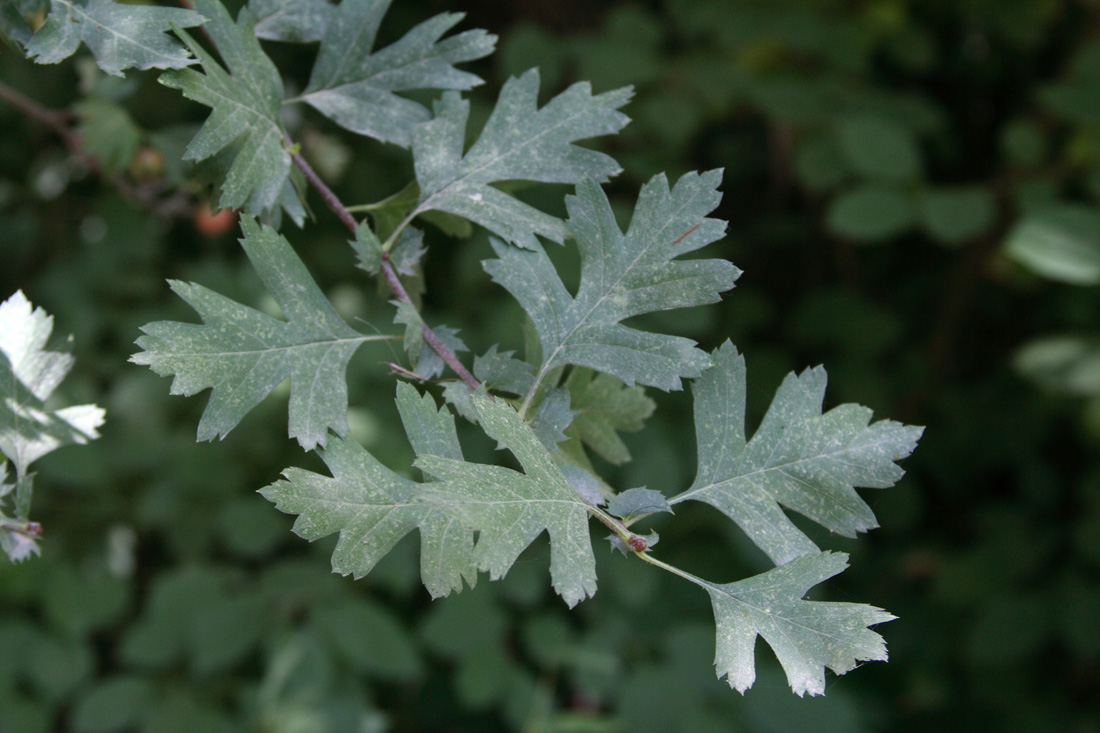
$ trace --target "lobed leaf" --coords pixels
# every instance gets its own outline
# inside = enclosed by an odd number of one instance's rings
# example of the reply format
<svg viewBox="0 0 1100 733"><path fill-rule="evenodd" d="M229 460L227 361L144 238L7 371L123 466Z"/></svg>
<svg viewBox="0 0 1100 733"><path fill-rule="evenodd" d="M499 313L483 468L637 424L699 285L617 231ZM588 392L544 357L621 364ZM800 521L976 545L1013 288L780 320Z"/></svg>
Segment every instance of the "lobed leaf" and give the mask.
<svg viewBox="0 0 1100 733"><path fill-rule="evenodd" d="M426 488L424 498L480 533L474 551L474 562L495 580L504 576L524 549L544 531L549 532L551 551L550 569L553 586L571 608L596 592L595 560L588 529L588 504L571 485L532 429L513 408L482 393L472 397L479 422L487 434L509 449L522 465L524 473L502 467L469 463L450 457L420 452L415 465L439 481Z"/></svg>
<svg viewBox="0 0 1100 733"><path fill-rule="evenodd" d="M194 308L203 320L202 325L163 321L147 324L136 343L144 350L131 357L132 362L149 366L160 376L175 374L171 394L191 395L212 387L210 399L198 426L198 440L208 440L225 435L284 379L290 378L289 432L306 450L325 445L329 428L341 436L347 432L347 401L346 366L357 349L366 341L390 338L385 336L365 336L347 326L329 303L287 241L275 231L244 216L241 221L244 234L240 244L288 320L281 321L233 301L199 285L173 281L170 287Z"/></svg>
<svg viewBox="0 0 1100 733"><path fill-rule="evenodd" d="M339 538L332 559L333 571L360 579L408 533L419 529L421 540L421 571L423 583L434 598L461 590L463 578L472 588L476 582L476 569L472 561L473 533L435 506L419 501L425 486L397 474L382 465L374 456L350 439L335 438L319 454L332 473L332 478L293 467L283 472L285 478L259 491L281 511L298 515L293 532L311 541L339 532ZM463 461L452 416L445 408L437 409L431 395L421 395L408 383L397 384L397 404L410 441L419 455L432 455L459 462Z"/></svg>
<svg viewBox="0 0 1100 733"><path fill-rule="evenodd" d="M622 170L608 155L573 145L576 141L618 132L630 120L618 110L633 96L629 87L593 96L588 83L575 83L540 109L537 104L539 74L535 68L518 78L510 78L503 86L497 102L477 141L463 154L470 103L454 92L447 92L435 106L435 118L413 129L412 142L416 175L420 190L419 202L410 217L432 211L448 212L479 224L520 247L538 248L537 234L562 243L569 232L562 221L523 203L489 183L518 180L554 183L575 183L586 177L603 182Z"/></svg>
<svg viewBox="0 0 1100 733"><path fill-rule="evenodd" d="M693 579L710 593L717 629L715 665L719 678L725 677L730 686L743 693L755 682L754 648L758 636L762 636L776 654L795 694L824 694L826 667L841 675L856 667L859 661L883 661L887 659L885 643L881 636L867 627L895 619L891 614L870 605L838 602L807 601L802 598L810 588L839 573L847 566L847 555L842 553L820 553L802 556L762 574L737 582L721 585Z"/></svg>
<svg viewBox="0 0 1100 733"><path fill-rule="evenodd" d="M425 89L469 90L483 82L477 75L455 69L454 64L475 60L491 54L497 38L481 30L467 31L443 40L442 36L465 17L463 13L442 13L418 25L393 44L377 51L372 51L380 24L392 0L344 0L331 11L331 17L320 34L321 46L306 90L298 100L309 104L341 126L354 132L408 148L412 143L411 131L416 125L430 119L431 113L421 104L399 96L395 92Z"/></svg>
<svg viewBox="0 0 1100 733"><path fill-rule="evenodd" d="M681 377L697 377L711 361L690 339L647 332L620 324L626 318L654 311L712 303L720 300L720 293L731 288L741 272L729 262L716 259L675 260L680 256L694 251L722 237L726 223L705 216L718 206L720 170L703 174L688 173L670 190L665 176L659 174L643 187L630 227L624 235L619 229L609 202L600 187L589 179L578 185L576 195L567 197L569 224L581 252L581 281L575 297L570 294L543 249L519 250L494 240L493 246L498 258L484 262L485 270L520 302L535 326L544 356L534 382L537 386L551 369L569 364L587 367L615 376L630 385L639 383L668 390L681 388Z"/></svg>
<svg viewBox="0 0 1100 733"><path fill-rule="evenodd" d="M173 39L164 33L174 27L181 28L203 24L204 16L190 10L125 4L109 0L50 0L50 11L45 20L26 44L25 53L37 63L46 64L58 63L76 52L81 42L86 43L101 70L116 76L122 76L122 70L131 67L141 69L179 69L194 63L194 59Z"/></svg>
<svg viewBox="0 0 1100 733"><path fill-rule="evenodd" d="M219 207L240 208L247 205L250 213L257 214L272 209L279 203L290 173L291 156L284 146L284 135L279 118L283 97L283 86L278 70L262 49L254 33L254 17L248 8L242 9L235 24L219 0L195 0L196 7L211 19L203 26L216 44L228 71L186 33L180 32L184 42L201 62L204 73L189 69L167 71L160 76L160 83L179 90L187 97L211 108L212 112L184 153L186 160L202 161L237 143L234 159L222 187Z"/></svg>
<svg viewBox="0 0 1100 733"><path fill-rule="evenodd" d="M775 563L784 564L799 556L819 552L815 544L787 518L780 505L793 509L835 532L851 537L878 525L872 511L856 492L855 487L886 488L895 484L905 472L894 463L911 454L924 429L887 420L871 423L871 410L854 404L845 404L821 414L827 376L821 367L786 376L757 432L747 442L744 427L746 384L744 359L728 341L712 354L715 365L693 384L699 462L697 476L691 488L670 500L672 505L688 500L707 502L731 518Z"/></svg>

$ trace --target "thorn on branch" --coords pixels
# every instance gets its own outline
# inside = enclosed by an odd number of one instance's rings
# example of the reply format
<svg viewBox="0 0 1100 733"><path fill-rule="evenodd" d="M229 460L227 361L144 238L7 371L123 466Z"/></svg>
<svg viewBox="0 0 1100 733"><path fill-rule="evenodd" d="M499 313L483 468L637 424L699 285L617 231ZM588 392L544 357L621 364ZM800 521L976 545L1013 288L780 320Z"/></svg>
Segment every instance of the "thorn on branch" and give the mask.
<svg viewBox="0 0 1100 733"><path fill-rule="evenodd" d="M421 375L398 364L393 362L382 362L390 368L390 373L393 375L402 376L408 379L422 383L427 382Z"/></svg>

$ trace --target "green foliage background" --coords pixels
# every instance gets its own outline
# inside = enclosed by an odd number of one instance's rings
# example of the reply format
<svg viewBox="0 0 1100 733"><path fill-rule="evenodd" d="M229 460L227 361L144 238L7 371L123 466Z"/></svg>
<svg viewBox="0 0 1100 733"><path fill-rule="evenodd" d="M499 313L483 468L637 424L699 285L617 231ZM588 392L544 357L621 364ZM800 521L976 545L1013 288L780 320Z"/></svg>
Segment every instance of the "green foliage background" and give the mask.
<svg viewBox="0 0 1100 733"><path fill-rule="evenodd" d="M1100 730L1093 707L1100 683L1100 377L1095 354L1100 226L1100 6L1088 0L671 0L614 4L479 2L463 27L484 27L502 36L499 53L474 68L491 82L473 97L473 118L483 120L500 81L538 64L547 94L588 78L597 92L635 83L634 122L606 145L626 170L610 187L624 205L649 176L722 166L729 237L714 249L746 272L719 306L650 317L712 349L728 334L748 360L750 422L757 422L785 372L824 361L831 375L827 405L853 401L928 430L899 487L865 494L883 526L858 543L809 533L825 547L852 553L852 565L829 592L884 607L901 618L884 628L892 660L830 680L825 699L796 699L764 650L758 685L742 698L713 677L711 612L704 595L601 551L601 591L570 615L547 586L547 545L536 543L504 581L431 604L416 578L416 538L409 537L365 579L356 583L328 572L333 538L310 545L289 534L290 521L255 493L288 464L324 470L286 438L286 393L262 403L221 443L194 443L203 400L169 398L166 381L126 361L142 323L191 317L163 280L194 280L260 309L273 307L230 233L203 237L184 219L151 214L78 165L49 130L0 103L0 297L21 288L76 339L76 369L60 390L69 402L97 402L109 411L101 440L41 459L34 512L47 529L43 558L0 568L0 731L684 730ZM190 180L176 160L206 111L138 72L123 80L102 76L87 59L40 67L3 46L0 79L51 108L76 106L86 144L110 175L125 168L141 144L163 151L169 181ZM429 321L457 327L474 352L522 346L522 313L479 267L492 252L483 233L458 247L434 230L424 307ZM292 123L308 157L348 203L379 200L411 177L405 155L341 131L310 112ZM288 224L284 230L342 315L387 328L392 313L357 269L339 223L314 199L317 217L303 236ZM626 437L634 461L608 471L623 486L687 486L695 466L687 394L650 392L660 407L644 430ZM764 557L711 508L685 505L661 533L661 548L676 564L719 581L766 569ZM380 363L403 358L384 344L365 347L350 364L352 435L397 471L412 459L390 398L394 379ZM399 1L381 31L396 36L447 3ZM308 48L271 46L280 69L308 69ZM561 210L562 186L527 191L547 211Z"/></svg>

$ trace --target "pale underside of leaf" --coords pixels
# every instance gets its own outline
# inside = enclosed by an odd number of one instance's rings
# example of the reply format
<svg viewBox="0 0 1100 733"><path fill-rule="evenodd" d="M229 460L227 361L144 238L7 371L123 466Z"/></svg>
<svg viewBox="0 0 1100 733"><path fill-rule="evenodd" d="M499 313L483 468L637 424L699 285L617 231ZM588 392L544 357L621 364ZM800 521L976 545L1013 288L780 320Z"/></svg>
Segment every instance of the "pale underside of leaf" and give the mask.
<svg viewBox="0 0 1100 733"><path fill-rule="evenodd" d="M54 320L40 308L33 307L20 290L0 304L0 450L15 466L17 478L23 480L32 462L64 445L83 444L98 437L97 430L104 421L104 410L94 405L79 405L57 409L47 408L45 403L73 366L71 355L48 348Z"/></svg>

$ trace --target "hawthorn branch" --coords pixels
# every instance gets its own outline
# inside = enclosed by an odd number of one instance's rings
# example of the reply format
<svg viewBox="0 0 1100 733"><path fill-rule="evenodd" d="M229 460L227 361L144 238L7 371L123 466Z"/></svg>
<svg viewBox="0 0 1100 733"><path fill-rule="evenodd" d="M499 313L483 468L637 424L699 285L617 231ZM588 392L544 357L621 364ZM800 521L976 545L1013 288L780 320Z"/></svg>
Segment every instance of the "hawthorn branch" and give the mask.
<svg viewBox="0 0 1100 733"><path fill-rule="evenodd" d="M70 155L90 172L113 185L118 191L138 205L164 218L187 217L191 215L193 208L186 193L181 191L164 199L158 195L164 191L164 186L158 181L137 185L121 174L109 175L103 168L97 158L84 150L80 135L70 126L75 118L70 112L47 108L6 84L0 81L0 101L7 102L25 116L38 122L60 138Z"/></svg>
<svg viewBox="0 0 1100 733"><path fill-rule="evenodd" d="M7 102L27 116L39 122L61 137L67 146L79 148L79 137L67 126L72 117L66 113L47 109L15 89L0 82L0 100Z"/></svg>
<svg viewBox="0 0 1100 733"><path fill-rule="evenodd" d="M288 133L283 131L284 146L290 154L294 164L304 176L309 185L317 191L327 206L348 229L355 236L358 223L336 194L326 184L300 153ZM476 389L481 385L478 381L453 353L425 323L422 328L424 340L464 382L472 388ZM390 262L388 250L384 250L382 256L382 271L388 285L399 301L412 305L413 302L401 283ZM216 51L218 46L203 25L202 31ZM194 10L191 0L178 0L179 4L185 8Z"/></svg>
<svg viewBox="0 0 1100 733"><path fill-rule="evenodd" d="M339 198L325 183L300 153L294 150L294 146L288 134L284 133L284 145L290 150L293 163L302 173L308 183L318 192L322 199L354 236L357 228L356 220ZM424 340L467 385L476 390L480 386L479 382L435 333L431 328L424 324L422 330ZM388 286L400 302L413 304L412 300L403 286L391 263L389 251L383 250L381 270Z"/></svg>

